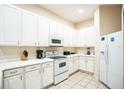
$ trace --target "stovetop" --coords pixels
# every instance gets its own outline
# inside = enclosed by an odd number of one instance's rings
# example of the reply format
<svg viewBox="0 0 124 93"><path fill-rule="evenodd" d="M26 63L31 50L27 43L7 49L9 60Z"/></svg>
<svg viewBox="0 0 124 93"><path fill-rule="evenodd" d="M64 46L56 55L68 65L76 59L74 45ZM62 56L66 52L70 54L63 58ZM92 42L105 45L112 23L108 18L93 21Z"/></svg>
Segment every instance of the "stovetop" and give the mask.
<svg viewBox="0 0 124 93"><path fill-rule="evenodd" d="M52 57L48 57L54 59L67 58L65 56L56 56Z"/></svg>

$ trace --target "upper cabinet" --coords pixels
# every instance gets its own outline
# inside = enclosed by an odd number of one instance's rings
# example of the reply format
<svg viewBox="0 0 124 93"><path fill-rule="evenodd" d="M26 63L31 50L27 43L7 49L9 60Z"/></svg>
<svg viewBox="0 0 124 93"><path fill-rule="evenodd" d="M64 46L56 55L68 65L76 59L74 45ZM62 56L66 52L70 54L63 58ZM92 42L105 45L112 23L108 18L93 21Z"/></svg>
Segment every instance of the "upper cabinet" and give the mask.
<svg viewBox="0 0 124 93"><path fill-rule="evenodd" d="M61 36L62 37L63 36L63 32L64 30L63 25L55 21L51 20L50 21L50 36Z"/></svg>
<svg viewBox="0 0 124 93"><path fill-rule="evenodd" d="M96 43L97 37L96 39L96 34L97 34L93 25L92 27L90 27L78 30L77 33L77 43L78 47L84 47L82 46L86 47L90 46L88 47L94 47Z"/></svg>
<svg viewBox="0 0 124 93"><path fill-rule="evenodd" d="M37 15L34 14L26 11L23 11L22 14L22 45L27 46L35 46L37 41L37 24L38 26L37 22L38 20L37 19Z"/></svg>
<svg viewBox="0 0 124 93"><path fill-rule="evenodd" d="M69 47L74 47L76 44L76 36L77 38L76 34L77 36L76 31L77 30L75 30L72 28L68 26L64 26L64 46Z"/></svg>
<svg viewBox="0 0 124 93"><path fill-rule="evenodd" d="M49 46L49 27L50 29L49 25L50 27L49 20L45 18L44 18L39 16L38 21L38 46Z"/></svg>
<svg viewBox="0 0 124 93"><path fill-rule="evenodd" d="M18 9L4 5L2 6L0 6L0 44L3 45L19 45L20 41L21 27L21 11L18 10Z"/></svg>

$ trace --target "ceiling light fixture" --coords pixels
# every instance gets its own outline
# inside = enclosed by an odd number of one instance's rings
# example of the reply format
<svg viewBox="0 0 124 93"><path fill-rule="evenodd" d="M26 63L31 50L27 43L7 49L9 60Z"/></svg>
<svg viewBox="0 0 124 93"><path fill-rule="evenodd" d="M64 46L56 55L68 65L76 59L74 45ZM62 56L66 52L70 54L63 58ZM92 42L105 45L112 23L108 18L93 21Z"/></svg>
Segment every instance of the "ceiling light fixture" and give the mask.
<svg viewBox="0 0 124 93"><path fill-rule="evenodd" d="M80 14L84 12L84 10L80 9L79 8L78 13L80 13Z"/></svg>

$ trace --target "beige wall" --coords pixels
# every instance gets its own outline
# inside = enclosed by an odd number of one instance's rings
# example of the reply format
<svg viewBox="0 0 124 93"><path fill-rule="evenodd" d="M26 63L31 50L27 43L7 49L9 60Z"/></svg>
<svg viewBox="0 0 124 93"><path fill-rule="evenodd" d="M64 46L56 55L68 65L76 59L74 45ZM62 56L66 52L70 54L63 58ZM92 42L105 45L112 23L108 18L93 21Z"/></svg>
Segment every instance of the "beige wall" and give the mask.
<svg viewBox="0 0 124 93"><path fill-rule="evenodd" d="M16 47L12 46L1 46L0 49L0 64L2 61L5 62L3 60L11 61L16 60L20 60L20 57L23 51L26 50L28 51L30 59L31 58L35 58L36 56L36 50L39 49L43 50L44 51L48 51L57 50L61 56L63 53L63 51L67 50L66 51L76 52L76 48L68 47L69 48L61 47L18 47L14 46ZM1 50L2 52L4 56L1 56Z"/></svg>
<svg viewBox="0 0 124 93"><path fill-rule="evenodd" d="M106 5L104 6L100 6L100 35L104 35L114 32L122 30L121 29L121 9L122 9L121 5L119 6L120 5L116 6L112 6L108 5L109 6Z"/></svg>
<svg viewBox="0 0 124 93"><path fill-rule="evenodd" d="M16 6L29 11L33 12L42 16L44 16L57 21L63 23L72 27L74 27L74 24L70 22L55 14L43 8L42 8L36 4L13 4Z"/></svg>
<svg viewBox="0 0 124 93"><path fill-rule="evenodd" d="M75 24L75 28L78 29L84 28L87 27L95 25L94 24L94 19L92 18L87 20L86 20L80 23Z"/></svg>

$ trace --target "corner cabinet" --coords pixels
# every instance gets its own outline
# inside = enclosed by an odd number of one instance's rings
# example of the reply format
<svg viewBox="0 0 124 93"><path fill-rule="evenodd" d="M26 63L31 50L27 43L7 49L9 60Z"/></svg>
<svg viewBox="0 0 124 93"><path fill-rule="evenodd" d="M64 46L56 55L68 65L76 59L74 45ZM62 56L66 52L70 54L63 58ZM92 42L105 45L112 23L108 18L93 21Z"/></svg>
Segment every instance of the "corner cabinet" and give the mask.
<svg viewBox="0 0 124 93"><path fill-rule="evenodd" d="M24 46L22 45L27 46L36 46L37 38L37 24L38 18L37 20L37 15L34 14L30 12L24 11L22 13L22 43L21 41L22 44L20 45Z"/></svg>
<svg viewBox="0 0 124 93"><path fill-rule="evenodd" d="M80 56L79 61L80 59L79 64L79 69L85 71L92 73L94 73L94 69L95 57L85 56Z"/></svg>
<svg viewBox="0 0 124 93"><path fill-rule="evenodd" d="M0 45L11 45L16 46L20 44L21 34L21 11L15 8L9 6L3 5L1 5L0 8Z"/></svg>

